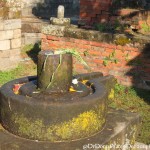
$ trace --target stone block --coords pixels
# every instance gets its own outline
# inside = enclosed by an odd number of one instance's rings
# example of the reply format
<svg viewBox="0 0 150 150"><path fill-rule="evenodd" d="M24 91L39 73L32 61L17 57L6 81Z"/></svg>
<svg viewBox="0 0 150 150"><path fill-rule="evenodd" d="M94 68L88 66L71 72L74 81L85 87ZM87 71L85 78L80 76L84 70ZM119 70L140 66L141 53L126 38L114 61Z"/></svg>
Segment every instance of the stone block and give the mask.
<svg viewBox="0 0 150 150"><path fill-rule="evenodd" d="M13 37L13 30L8 30L6 31L0 31L0 40L6 40L14 38Z"/></svg>
<svg viewBox="0 0 150 150"><path fill-rule="evenodd" d="M60 37L64 36L65 26L51 25L46 25L42 27L42 33L56 36L60 36Z"/></svg>
<svg viewBox="0 0 150 150"><path fill-rule="evenodd" d="M41 33L23 33L22 36L22 43L23 45L32 44L39 43L41 40Z"/></svg>
<svg viewBox="0 0 150 150"><path fill-rule="evenodd" d="M11 48L13 49L22 47L21 46L21 38L16 38L18 39L12 39L11 42Z"/></svg>
<svg viewBox="0 0 150 150"><path fill-rule="evenodd" d="M9 53L10 53L10 57L13 56L11 57L15 56L19 56L21 52L21 50L19 49L11 49Z"/></svg>
<svg viewBox="0 0 150 150"><path fill-rule="evenodd" d="M9 20L5 20L4 23L4 30L9 30L16 29L20 29L21 27L21 19L11 19Z"/></svg>
<svg viewBox="0 0 150 150"><path fill-rule="evenodd" d="M8 50L6 51L0 51L0 58L8 58L9 60L10 52L12 50Z"/></svg>
<svg viewBox="0 0 150 150"><path fill-rule="evenodd" d="M6 71L17 67L19 61L17 58L17 61L13 59L8 58L10 59L6 58L0 58L0 71Z"/></svg>
<svg viewBox="0 0 150 150"><path fill-rule="evenodd" d="M4 25L3 21L0 20L0 31L3 30L4 30Z"/></svg>
<svg viewBox="0 0 150 150"><path fill-rule="evenodd" d="M21 36L21 29L15 29L14 32L14 38L20 38Z"/></svg>
<svg viewBox="0 0 150 150"><path fill-rule="evenodd" d="M0 58L0 71L4 71L9 69L9 66L11 69L10 65L11 66L10 62L8 58Z"/></svg>
<svg viewBox="0 0 150 150"><path fill-rule="evenodd" d="M4 40L0 41L0 50L9 50L10 48L10 40Z"/></svg>
<svg viewBox="0 0 150 150"><path fill-rule="evenodd" d="M21 59L20 55L14 55L16 56L11 56L10 59L10 61L14 63L19 63L17 62L21 61Z"/></svg>
<svg viewBox="0 0 150 150"><path fill-rule="evenodd" d="M11 50L4 51L0 51L0 58L10 58L15 56L19 56L21 51L19 50L21 49L9 49Z"/></svg>
<svg viewBox="0 0 150 150"><path fill-rule="evenodd" d="M23 9L22 10L22 17L30 17L28 18L32 17L35 17L33 13L32 12L33 7L29 6L30 7L27 7ZM36 6L35 5L35 7L36 7Z"/></svg>
<svg viewBox="0 0 150 150"><path fill-rule="evenodd" d="M65 26L70 25L70 18L59 18L51 17L50 19L50 23L53 25L60 25Z"/></svg>

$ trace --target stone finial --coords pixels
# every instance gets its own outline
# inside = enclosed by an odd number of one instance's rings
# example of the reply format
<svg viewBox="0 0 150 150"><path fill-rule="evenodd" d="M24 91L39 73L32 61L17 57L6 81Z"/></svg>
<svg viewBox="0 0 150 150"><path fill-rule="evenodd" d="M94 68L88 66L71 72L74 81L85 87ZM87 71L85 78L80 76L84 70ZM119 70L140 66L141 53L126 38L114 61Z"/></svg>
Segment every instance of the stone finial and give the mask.
<svg viewBox="0 0 150 150"><path fill-rule="evenodd" d="M64 18L64 13L65 9L63 5L59 5L57 11L57 18L55 17L51 17L50 19L50 23L53 25L65 26L69 26L71 21L70 18Z"/></svg>
<svg viewBox="0 0 150 150"><path fill-rule="evenodd" d="M57 18L64 18L64 12L65 10L63 5L59 5L58 7L57 14Z"/></svg>

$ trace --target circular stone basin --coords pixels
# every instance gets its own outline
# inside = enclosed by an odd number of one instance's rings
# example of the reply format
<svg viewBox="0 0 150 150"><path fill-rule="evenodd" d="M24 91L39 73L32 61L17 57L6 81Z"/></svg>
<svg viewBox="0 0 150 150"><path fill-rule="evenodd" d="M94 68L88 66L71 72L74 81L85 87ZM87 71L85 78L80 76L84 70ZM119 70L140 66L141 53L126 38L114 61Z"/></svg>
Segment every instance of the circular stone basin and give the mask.
<svg viewBox="0 0 150 150"><path fill-rule="evenodd" d="M75 89L75 92L59 92L49 90L41 91L37 90L37 80L33 80L33 81L27 83L21 86L20 90L19 90L20 95L22 95L34 98L38 101L42 101L43 103L43 101L54 102L64 101L65 102L72 100L73 101L86 96L93 93L93 89L85 85L81 82L80 81L77 85L73 85L71 86L73 90L74 91Z"/></svg>
<svg viewBox="0 0 150 150"><path fill-rule="evenodd" d="M98 77L102 75L99 72L99 75L95 75L87 74L82 76L78 76L80 81L90 79L87 83L89 84L84 86L81 82L78 90L83 90L83 92L53 93L43 93L45 92L38 93L34 93L31 91L36 91L36 77L27 77L11 81L2 86L0 90L1 98L1 119L3 127L13 134L29 139L45 141L55 142L75 140L88 137L93 135L99 132L103 127L105 123L105 118L107 110L107 100L108 96L107 92L102 84L100 83ZM20 94L15 94L13 90L14 84L24 84L20 90ZM30 90L26 91L27 87L32 87L30 93Z"/></svg>

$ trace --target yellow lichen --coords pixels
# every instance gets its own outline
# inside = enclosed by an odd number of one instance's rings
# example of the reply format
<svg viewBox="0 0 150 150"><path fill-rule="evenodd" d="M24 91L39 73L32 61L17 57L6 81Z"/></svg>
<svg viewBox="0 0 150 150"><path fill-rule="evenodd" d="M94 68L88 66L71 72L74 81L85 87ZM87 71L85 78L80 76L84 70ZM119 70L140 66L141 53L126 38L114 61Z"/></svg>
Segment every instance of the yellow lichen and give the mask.
<svg viewBox="0 0 150 150"><path fill-rule="evenodd" d="M93 133L94 133L100 129L104 122L105 121L101 118L103 120L100 120L98 114L97 115L94 111L90 111L79 115L77 118L73 118L71 121L63 123L62 124L57 126L56 129L56 134L63 139L73 139L74 137L79 138L86 136L88 136Z"/></svg>
<svg viewBox="0 0 150 150"><path fill-rule="evenodd" d="M129 38L125 37L121 37L117 38L114 42L115 42L115 44L123 46L129 43L131 43L131 40Z"/></svg>
<svg viewBox="0 0 150 150"><path fill-rule="evenodd" d="M109 94L108 97L110 99L114 99L115 93L114 89L111 89Z"/></svg>
<svg viewBox="0 0 150 150"><path fill-rule="evenodd" d="M105 121L103 114L105 110L105 109L102 104L98 109L100 110L93 110L85 112L81 114L69 121L64 122L60 124L57 124L48 126L44 125L43 121L39 119L38 119L34 121L27 118L22 115L18 116L17 114L13 116L13 120L18 127L18 131L20 135L26 136L33 139L45 140L54 141L58 141L73 140L90 136L90 135L94 134L99 131L102 127Z"/></svg>

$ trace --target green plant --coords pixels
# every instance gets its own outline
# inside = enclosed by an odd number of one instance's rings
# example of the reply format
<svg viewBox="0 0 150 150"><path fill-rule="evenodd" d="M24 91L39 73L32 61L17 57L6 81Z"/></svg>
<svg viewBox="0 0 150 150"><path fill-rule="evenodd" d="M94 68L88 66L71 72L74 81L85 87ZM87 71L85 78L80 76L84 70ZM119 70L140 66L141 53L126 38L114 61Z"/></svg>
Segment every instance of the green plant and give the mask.
<svg viewBox="0 0 150 150"><path fill-rule="evenodd" d="M113 25L113 26L115 30L119 28L120 28L121 24L120 24L119 20L115 20L114 24Z"/></svg>
<svg viewBox="0 0 150 150"><path fill-rule="evenodd" d="M84 56L88 56L89 54L90 53L86 50L83 52Z"/></svg>
<svg viewBox="0 0 150 150"><path fill-rule="evenodd" d="M150 32L150 27L145 21L141 26L143 31L146 32Z"/></svg>
<svg viewBox="0 0 150 150"><path fill-rule="evenodd" d="M129 59L129 53L125 54L124 58L125 56L125 61L127 61L128 63Z"/></svg>
<svg viewBox="0 0 150 150"><path fill-rule="evenodd" d="M36 73L36 65L34 63L30 63L24 64L26 63L20 63L17 68L13 69L9 71L0 71L0 85L2 85L7 82L11 80L25 76L31 75L35 75Z"/></svg>
<svg viewBox="0 0 150 150"><path fill-rule="evenodd" d="M73 56L82 64L87 68L89 69L89 66L88 65L81 56L79 52L74 49L62 49L64 50L60 51L60 54L63 53L61 54L65 53L72 54L72 56Z"/></svg>
<svg viewBox="0 0 150 150"><path fill-rule="evenodd" d="M118 59L114 56L116 55L115 49L110 55L104 58L103 63L104 66L107 66L109 62L117 64L118 63Z"/></svg>
<svg viewBox="0 0 150 150"><path fill-rule="evenodd" d="M115 88L111 91L110 95L112 95L112 93L114 93L114 96L111 96L111 100L110 98L109 101L109 107L120 109L123 109L132 112L136 112L140 114L142 118L142 125L140 131L140 133L137 138L137 141L140 142L147 144L150 144L150 112L149 114L150 106L149 108L150 100L150 96L149 91L143 90L144 89L140 89L133 87L128 87L121 85L117 83L114 87ZM113 91L114 89L114 92L112 92Z"/></svg>
<svg viewBox="0 0 150 150"><path fill-rule="evenodd" d="M15 76L17 76L17 73L21 71L23 68L20 66L18 67L17 68L10 71L6 71L2 72L1 70L0 75L0 84L4 84L5 83L8 81L15 79Z"/></svg>
<svg viewBox="0 0 150 150"><path fill-rule="evenodd" d="M95 29L101 32L105 31L106 29L106 24L96 24L95 27Z"/></svg>

